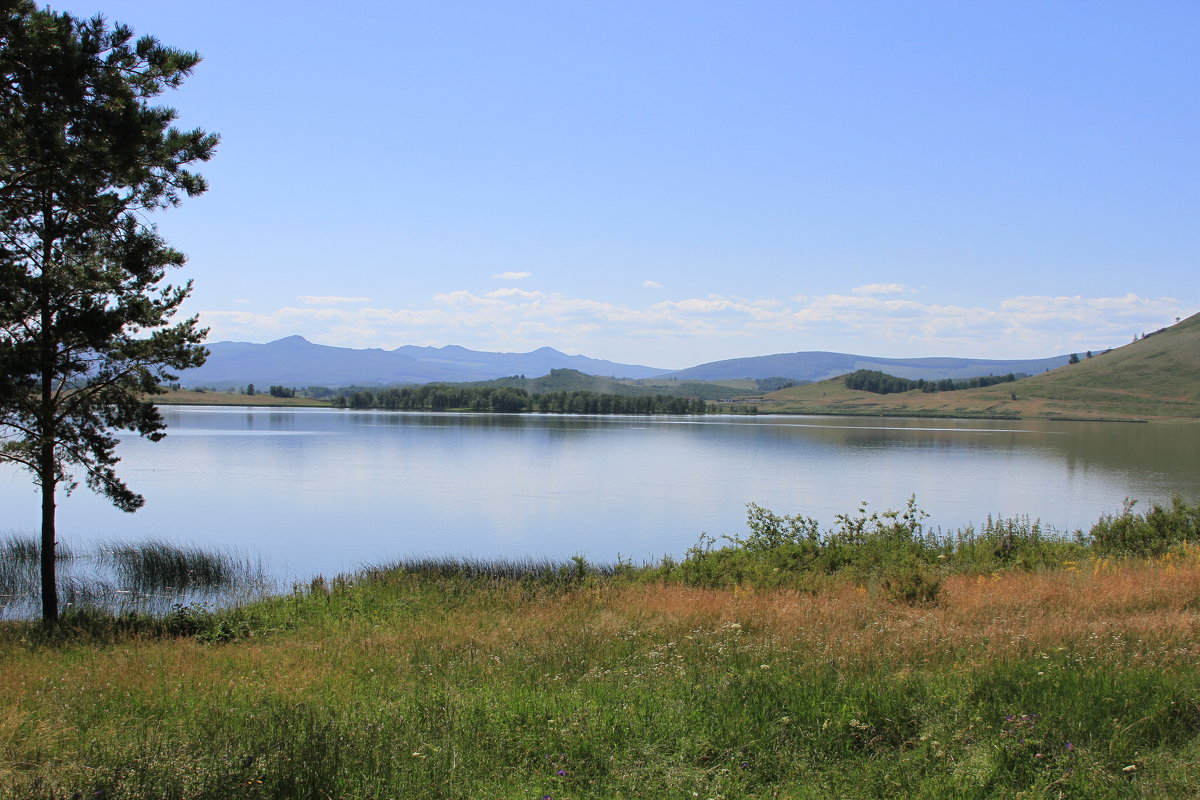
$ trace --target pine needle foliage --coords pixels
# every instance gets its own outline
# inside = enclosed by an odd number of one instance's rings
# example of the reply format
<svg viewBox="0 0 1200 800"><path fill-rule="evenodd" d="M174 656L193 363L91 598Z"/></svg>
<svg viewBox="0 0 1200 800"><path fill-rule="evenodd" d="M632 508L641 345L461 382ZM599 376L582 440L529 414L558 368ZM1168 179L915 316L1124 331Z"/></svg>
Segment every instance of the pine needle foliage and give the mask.
<svg viewBox="0 0 1200 800"><path fill-rule="evenodd" d="M163 284L167 269L184 264L185 255L167 245L145 215L205 191L205 181L188 166L210 159L218 138L201 130L182 131L174 127L175 110L150 104L165 89L179 87L199 61L199 55L170 48L121 24L109 26L102 16L84 20L25 2L9 2L0 11L0 457L29 469L42 492L43 619L54 622L58 615L54 567L56 489L73 490L78 469L87 485L124 511L135 511L144 501L116 475L116 430L125 429L157 442L163 435L164 421L147 398L175 376L171 372L201 365L206 354L196 318L171 322L192 287Z"/></svg>

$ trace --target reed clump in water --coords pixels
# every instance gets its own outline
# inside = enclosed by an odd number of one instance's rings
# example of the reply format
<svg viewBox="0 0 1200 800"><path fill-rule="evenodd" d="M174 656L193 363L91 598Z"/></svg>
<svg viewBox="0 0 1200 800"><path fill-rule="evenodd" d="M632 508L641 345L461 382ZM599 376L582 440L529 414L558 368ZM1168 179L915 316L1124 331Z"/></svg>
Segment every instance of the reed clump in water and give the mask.
<svg viewBox="0 0 1200 800"><path fill-rule="evenodd" d="M171 589L210 588L230 585L255 572L252 564L230 552L205 548L195 545L176 545L160 539L151 539L135 543L111 542L98 549L99 563L111 567L120 583L131 590L156 591Z"/></svg>
<svg viewBox="0 0 1200 800"><path fill-rule="evenodd" d="M202 601L223 605L236 598L256 596L267 586L262 566L233 552L193 545L177 545L157 538L138 542L109 541L93 548L72 550L60 544L56 549L60 605L68 614L85 609L104 612L166 614L175 605ZM40 596L40 544L35 537L12 533L0 538L0 617L33 616Z"/></svg>

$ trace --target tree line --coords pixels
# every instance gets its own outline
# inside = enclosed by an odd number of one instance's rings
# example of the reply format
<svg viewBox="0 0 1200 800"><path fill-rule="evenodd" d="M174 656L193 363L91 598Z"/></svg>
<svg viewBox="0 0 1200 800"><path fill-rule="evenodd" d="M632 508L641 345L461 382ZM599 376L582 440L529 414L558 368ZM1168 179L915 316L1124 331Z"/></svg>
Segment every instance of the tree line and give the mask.
<svg viewBox="0 0 1200 800"><path fill-rule="evenodd" d="M712 412L715 408L701 399L665 395L627 396L576 390L531 394L523 389L508 387L471 387L443 384L420 385L379 389L356 389L333 398L333 405L340 408L429 411L461 411L511 413L644 414L700 414Z"/></svg>
<svg viewBox="0 0 1200 800"><path fill-rule="evenodd" d="M1013 382L1024 376L1014 373L998 376L978 376L965 379L913 380L890 375L876 370L859 370L844 377L844 385L850 389L861 390L879 394L900 393L916 389L927 393L985 387L1008 382Z"/></svg>

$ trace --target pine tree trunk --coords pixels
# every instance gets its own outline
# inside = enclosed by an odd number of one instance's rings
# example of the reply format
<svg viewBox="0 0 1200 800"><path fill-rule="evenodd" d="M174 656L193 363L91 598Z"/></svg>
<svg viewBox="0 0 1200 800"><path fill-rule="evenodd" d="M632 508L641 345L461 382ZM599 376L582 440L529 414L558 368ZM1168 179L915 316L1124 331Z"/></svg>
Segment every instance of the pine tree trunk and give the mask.
<svg viewBox="0 0 1200 800"><path fill-rule="evenodd" d="M54 338L54 317L52 312L50 271L53 264L53 213L46 207L42 214L43 229L42 252L42 282L39 300L40 310L40 365L41 379L40 416L37 425L41 439L37 470L42 496L42 513L40 563L43 622L47 624L57 623L59 616L56 575L56 561L55 496L58 474L55 456L56 434L54 394L55 356L57 352L57 344Z"/></svg>
<svg viewBox="0 0 1200 800"><path fill-rule="evenodd" d="M43 445L40 464L42 501L41 542L40 564L41 572L42 615L44 623L52 624L57 622L59 614L56 575L56 540L55 517L56 508L55 497L56 484L54 471L53 444Z"/></svg>

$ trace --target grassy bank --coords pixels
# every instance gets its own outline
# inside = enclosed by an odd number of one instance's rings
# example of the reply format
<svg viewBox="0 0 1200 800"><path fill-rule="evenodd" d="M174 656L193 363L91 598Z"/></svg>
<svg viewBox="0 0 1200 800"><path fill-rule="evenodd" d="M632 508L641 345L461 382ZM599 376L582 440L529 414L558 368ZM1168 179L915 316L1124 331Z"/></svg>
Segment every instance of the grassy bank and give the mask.
<svg viewBox="0 0 1200 800"><path fill-rule="evenodd" d="M1157 797L1194 796L1200 780L1200 549L1184 539L1196 508L1181 504L1111 517L1077 539L1046 537L1031 522L1001 521L940 544L910 514L854 515L812 539L805 519L760 512L740 541L703 542L680 563L596 569L579 559L563 564L409 562L296 588L291 594L219 614L188 607L155 624L83 617L58 632L16 622L0 627L0 796L144 798L496 798ZM908 573L938 586L921 597L900 592Z"/></svg>
<svg viewBox="0 0 1200 800"><path fill-rule="evenodd" d="M150 398L155 404L170 405L258 406L309 407L330 407L329 401L298 397L277 397L264 393L249 395L233 392L225 392L210 390L177 389L154 395Z"/></svg>

